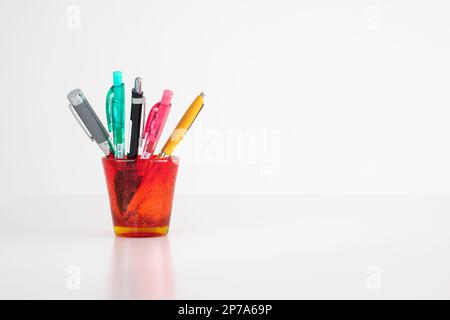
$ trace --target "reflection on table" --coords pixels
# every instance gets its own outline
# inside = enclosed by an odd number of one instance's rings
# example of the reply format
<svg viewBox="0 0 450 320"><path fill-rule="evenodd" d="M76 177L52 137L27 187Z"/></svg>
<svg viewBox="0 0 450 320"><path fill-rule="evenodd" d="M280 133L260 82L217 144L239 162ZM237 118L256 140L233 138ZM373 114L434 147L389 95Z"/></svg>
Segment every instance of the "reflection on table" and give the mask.
<svg viewBox="0 0 450 320"><path fill-rule="evenodd" d="M173 281L170 248L168 237L148 238L123 238L115 237L113 244L109 281L109 296L113 299L173 299Z"/></svg>

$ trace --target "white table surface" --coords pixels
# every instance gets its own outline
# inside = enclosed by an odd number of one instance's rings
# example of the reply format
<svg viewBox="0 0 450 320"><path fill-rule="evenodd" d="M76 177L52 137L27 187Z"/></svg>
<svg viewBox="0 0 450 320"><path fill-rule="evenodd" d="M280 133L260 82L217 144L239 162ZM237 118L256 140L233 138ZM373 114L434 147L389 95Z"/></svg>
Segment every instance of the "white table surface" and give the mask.
<svg viewBox="0 0 450 320"><path fill-rule="evenodd" d="M115 299L135 298L140 299L166 298L175 299L219 298L248 299L355 298L359 299L404 298L450 298L450 196L430 196L233 196L176 196L169 236L160 238L136 239L116 238L113 233L108 201L106 197L69 197L25 198L0 207L1 222L0 245L0 298Z"/></svg>

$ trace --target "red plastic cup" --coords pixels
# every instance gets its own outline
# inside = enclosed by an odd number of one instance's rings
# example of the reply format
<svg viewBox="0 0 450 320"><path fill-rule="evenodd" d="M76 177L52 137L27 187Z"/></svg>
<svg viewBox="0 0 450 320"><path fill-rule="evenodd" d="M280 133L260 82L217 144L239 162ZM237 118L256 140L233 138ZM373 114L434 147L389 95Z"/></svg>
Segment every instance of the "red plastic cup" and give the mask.
<svg viewBox="0 0 450 320"><path fill-rule="evenodd" d="M175 185L179 161L177 157L158 158L154 156L149 159L117 159L110 157L101 158L103 165L108 191L115 235L122 237L151 237L162 236L168 234Z"/></svg>

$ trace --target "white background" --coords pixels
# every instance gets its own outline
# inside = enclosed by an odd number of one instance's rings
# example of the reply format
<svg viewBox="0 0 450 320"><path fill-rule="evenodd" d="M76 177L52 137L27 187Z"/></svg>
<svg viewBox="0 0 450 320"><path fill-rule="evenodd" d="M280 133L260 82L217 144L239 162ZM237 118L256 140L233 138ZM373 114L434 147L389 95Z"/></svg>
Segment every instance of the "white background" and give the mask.
<svg viewBox="0 0 450 320"><path fill-rule="evenodd" d="M47 1L0 0L0 202L0 298L409 298L449 298L450 200L450 92L450 1L368 1L364 0L270 1L257 0L199 1ZM68 111L66 93L80 87L104 123L105 97L115 69L123 70L127 97L135 76L142 76L149 107L159 99L164 88L174 90L172 110L161 139L163 143L189 104L202 91L206 92L205 107L175 153L181 157L169 236L155 239L124 239L113 235L99 148L88 140Z"/></svg>
<svg viewBox="0 0 450 320"><path fill-rule="evenodd" d="M150 106L160 98L163 88L174 90L173 107L161 140L165 140L185 109L200 91L206 91L206 106L176 153L183 159L177 187L178 194L356 194L450 193L449 105L450 25L448 1L106 1L0 1L0 81L2 106L0 141L3 154L0 160L1 203L27 195L106 194L100 162L101 152L84 135L67 108L66 93L75 88L81 88L99 115L104 121L104 99L115 69L123 69L128 98L134 76L142 76Z"/></svg>

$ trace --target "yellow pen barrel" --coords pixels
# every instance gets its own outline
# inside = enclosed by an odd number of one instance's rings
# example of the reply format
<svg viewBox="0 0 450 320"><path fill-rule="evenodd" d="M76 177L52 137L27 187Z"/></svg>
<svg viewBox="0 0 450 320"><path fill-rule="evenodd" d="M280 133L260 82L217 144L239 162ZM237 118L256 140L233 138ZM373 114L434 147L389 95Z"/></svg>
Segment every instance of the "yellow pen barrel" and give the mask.
<svg viewBox="0 0 450 320"><path fill-rule="evenodd" d="M182 139L196 118L198 114L201 110L203 106L204 102L203 98L204 94L202 93L194 100L181 119L163 147L161 153L162 154L170 156L175 148Z"/></svg>

